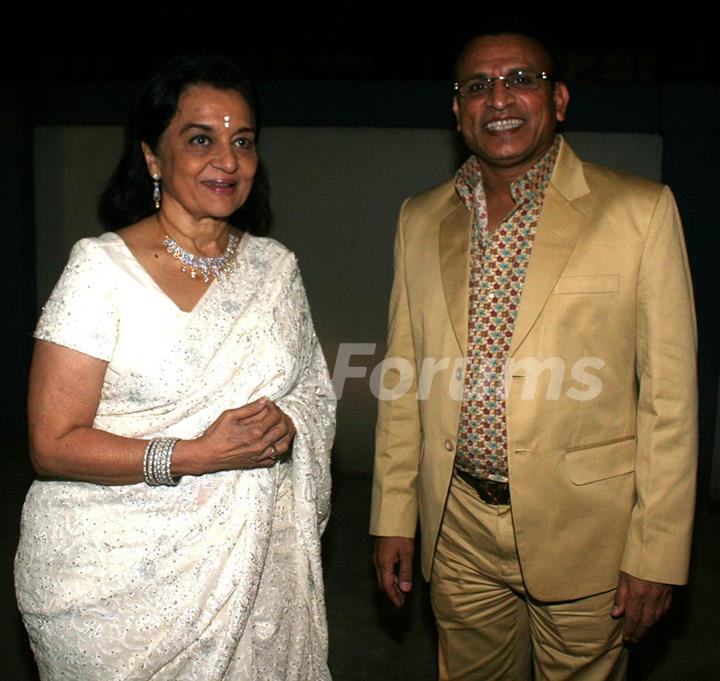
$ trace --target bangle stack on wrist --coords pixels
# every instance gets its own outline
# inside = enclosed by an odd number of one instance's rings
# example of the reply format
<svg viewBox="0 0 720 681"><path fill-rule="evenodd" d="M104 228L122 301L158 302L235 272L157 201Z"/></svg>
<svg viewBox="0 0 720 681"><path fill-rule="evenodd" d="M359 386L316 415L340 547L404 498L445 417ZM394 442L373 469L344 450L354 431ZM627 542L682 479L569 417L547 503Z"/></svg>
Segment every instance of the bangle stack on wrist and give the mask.
<svg viewBox="0 0 720 681"><path fill-rule="evenodd" d="M155 486L161 485L174 486L180 482L180 477L172 478L171 471L172 457L177 438L159 437L151 440L146 447L143 462L143 470L144 480L148 485Z"/></svg>

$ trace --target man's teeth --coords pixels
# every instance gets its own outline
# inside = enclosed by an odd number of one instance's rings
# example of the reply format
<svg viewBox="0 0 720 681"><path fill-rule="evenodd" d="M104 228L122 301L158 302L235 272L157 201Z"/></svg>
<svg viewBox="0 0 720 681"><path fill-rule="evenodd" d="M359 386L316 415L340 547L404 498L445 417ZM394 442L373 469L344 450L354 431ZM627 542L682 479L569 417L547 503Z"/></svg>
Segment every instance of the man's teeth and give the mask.
<svg viewBox="0 0 720 681"><path fill-rule="evenodd" d="M491 131L501 131L510 130L518 127L523 124L523 119L504 119L506 120L492 121L486 124L486 128Z"/></svg>

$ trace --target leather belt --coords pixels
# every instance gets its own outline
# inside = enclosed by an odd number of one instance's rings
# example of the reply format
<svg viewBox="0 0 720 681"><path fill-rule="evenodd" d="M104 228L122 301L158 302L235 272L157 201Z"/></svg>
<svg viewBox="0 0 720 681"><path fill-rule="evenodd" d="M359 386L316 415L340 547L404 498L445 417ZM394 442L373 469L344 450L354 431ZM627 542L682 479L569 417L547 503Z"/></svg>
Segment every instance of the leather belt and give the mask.
<svg viewBox="0 0 720 681"><path fill-rule="evenodd" d="M510 496L509 483L477 478L464 471L456 468L455 471L457 475L475 489L481 500L487 504L494 505L510 505Z"/></svg>

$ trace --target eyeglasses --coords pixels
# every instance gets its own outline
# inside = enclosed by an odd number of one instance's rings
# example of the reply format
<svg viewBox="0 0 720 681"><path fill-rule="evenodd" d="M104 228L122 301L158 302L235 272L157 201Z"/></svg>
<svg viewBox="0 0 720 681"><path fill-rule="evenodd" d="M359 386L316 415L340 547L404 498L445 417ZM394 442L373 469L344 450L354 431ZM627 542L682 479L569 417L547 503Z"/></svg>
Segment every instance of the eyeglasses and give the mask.
<svg viewBox="0 0 720 681"><path fill-rule="evenodd" d="M454 83L454 90L458 97L470 99L485 97L494 88L496 81L501 81L507 90L518 92L524 92L538 89L544 81L552 80L552 76L545 72L536 73L520 71L516 71L506 76L488 77L475 77L461 83Z"/></svg>

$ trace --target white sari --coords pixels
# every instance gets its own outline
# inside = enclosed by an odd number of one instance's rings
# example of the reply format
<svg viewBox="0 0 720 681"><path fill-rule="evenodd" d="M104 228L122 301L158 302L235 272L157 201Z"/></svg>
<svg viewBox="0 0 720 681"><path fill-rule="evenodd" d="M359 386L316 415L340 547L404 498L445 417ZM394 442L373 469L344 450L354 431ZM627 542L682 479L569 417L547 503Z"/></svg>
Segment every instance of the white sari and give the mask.
<svg viewBox="0 0 720 681"><path fill-rule="evenodd" d="M335 401L294 256L272 239L243 236L236 267L225 284L214 282L192 312L181 312L138 263L118 235L109 233L78 242L37 326L36 337L109 361L94 427L120 435L148 439L156 436L197 437L224 411L267 395L291 416L297 429L291 460L273 467L184 477L177 487L110 486L68 481L34 481L26 499L15 571L18 601L43 680L184 680L327 681L327 637L319 540L328 518L330 490L329 455L334 429Z"/></svg>

